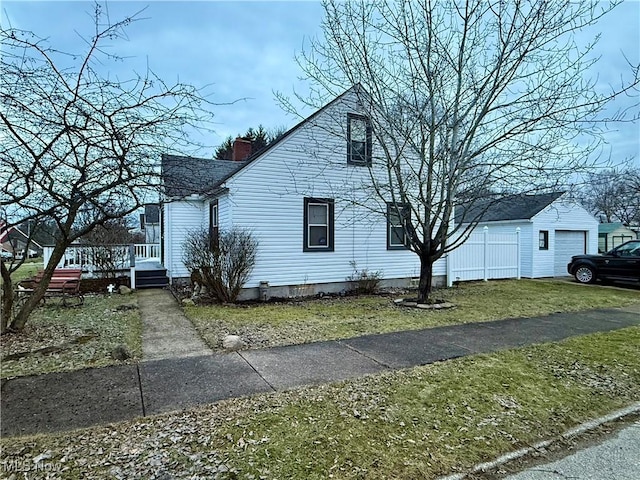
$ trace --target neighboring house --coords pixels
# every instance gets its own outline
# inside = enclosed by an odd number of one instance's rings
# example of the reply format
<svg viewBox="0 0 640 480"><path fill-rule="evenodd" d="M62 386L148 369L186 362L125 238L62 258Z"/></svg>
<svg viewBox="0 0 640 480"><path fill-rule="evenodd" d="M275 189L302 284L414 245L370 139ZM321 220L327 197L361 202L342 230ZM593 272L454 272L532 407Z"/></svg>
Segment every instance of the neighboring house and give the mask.
<svg viewBox="0 0 640 480"><path fill-rule="evenodd" d="M0 220L0 249L5 252L8 252L15 256L21 256L26 254L27 257L33 257L42 255L43 247L33 239L29 240L29 235L17 227L12 227L6 228L6 224ZM28 243L29 245L28 252L24 252Z"/></svg>
<svg viewBox="0 0 640 480"><path fill-rule="evenodd" d="M520 263L522 277L537 278L568 275L567 265L573 255L598 252L598 222L585 208L569 199L561 192L532 195L516 195L494 202L488 207L476 229L480 230L487 225L491 233L512 233L519 227L521 244ZM457 217L461 216L462 212L458 212Z"/></svg>
<svg viewBox="0 0 640 480"><path fill-rule="evenodd" d="M623 224L619 222L617 223L603 223L598 225L598 253L604 253L627 241L638 238L635 231L623 225Z"/></svg>
<svg viewBox="0 0 640 480"><path fill-rule="evenodd" d="M140 215L140 230L144 233L145 239L145 243L150 244L156 244L160 243L161 236L160 217L160 205L156 204L150 204L144 206L144 213Z"/></svg>
<svg viewBox="0 0 640 480"><path fill-rule="evenodd" d="M163 235L163 262L172 281L188 278L189 274L182 262L182 245L189 232L197 228L206 228L214 235L233 226L249 228L259 243L256 265L246 287L245 296L257 297L260 282L269 282L273 295L282 296L344 290L346 278L354 273L353 264L358 270L381 271L386 285L406 285L410 279L419 276L419 258L405 247L402 230L393 219L393 215L374 214L368 209L343 199L350 194L357 201L356 187L368 181L372 147L370 124L357 111L354 92L349 90L289 131L268 147L247 158L246 142L236 141L234 160L212 160L164 155L162 159L162 171L165 197L162 207ZM434 274L436 282L444 283L445 259L435 263ZM327 125L340 121L347 134L336 135L329 132ZM376 208L387 212L383 203Z"/></svg>

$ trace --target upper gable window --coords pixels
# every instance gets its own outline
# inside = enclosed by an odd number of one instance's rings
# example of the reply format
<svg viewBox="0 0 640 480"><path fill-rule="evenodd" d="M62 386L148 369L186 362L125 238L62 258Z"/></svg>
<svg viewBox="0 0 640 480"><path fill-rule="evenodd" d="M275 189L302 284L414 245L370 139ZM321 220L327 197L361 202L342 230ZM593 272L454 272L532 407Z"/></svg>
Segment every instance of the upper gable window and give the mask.
<svg viewBox="0 0 640 480"><path fill-rule="evenodd" d="M372 136L371 125L367 117L353 114L347 114L347 163L351 165L371 166L372 161Z"/></svg>

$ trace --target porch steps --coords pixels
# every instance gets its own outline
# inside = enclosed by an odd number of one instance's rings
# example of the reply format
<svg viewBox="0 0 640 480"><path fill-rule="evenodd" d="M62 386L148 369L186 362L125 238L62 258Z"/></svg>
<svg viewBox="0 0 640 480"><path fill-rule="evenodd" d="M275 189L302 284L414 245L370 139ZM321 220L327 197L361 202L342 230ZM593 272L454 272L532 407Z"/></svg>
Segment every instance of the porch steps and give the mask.
<svg viewBox="0 0 640 480"><path fill-rule="evenodd" d="M135 279L136 289L155 288L163 288L169 285L169 280L166 273L166 269L158 268L160 269L146 270L135 270Z"/></svg>

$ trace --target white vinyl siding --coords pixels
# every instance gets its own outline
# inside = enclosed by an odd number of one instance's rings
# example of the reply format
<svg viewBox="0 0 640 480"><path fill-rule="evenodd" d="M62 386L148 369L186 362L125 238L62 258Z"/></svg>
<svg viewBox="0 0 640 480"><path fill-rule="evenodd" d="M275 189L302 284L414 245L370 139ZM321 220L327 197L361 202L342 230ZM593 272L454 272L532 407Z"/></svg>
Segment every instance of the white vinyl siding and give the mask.
<svg viewBox="0 0 640 480"><path fill-rule="evenodd" d="M559 232L577 232L573 237L574 246L572 250L581 253L597 254L598 232L598 222L592 215L581 206L573 202L566 200L561 197L532 218L533 231L537 241L538 230L549 230L549 250L533 250L533 278L560 276L566 275L566 264L561 269L559 257L555 252L557 243L556 238ZM562 246L567 241L566 233L565 238L560 240ZM585 250L585 236L586 238L586 253Z"/></svg>
<svg viewBox="0 0 640 480"><path fill-rule="evenodd" d="M556 237L559 232L562 237L564 232L576 232L570 239L574 246L567 247L573 251L584 252L586 239L586 253L597 253L598 231L598 221L580 205L565 200L561 197L530 219L510 221L501 221L481 223L476 227L475 231L480 232L484 226L488 226L491 234L505 234L514 232L516 228L520 228L521 250L520 265L522 278L537 278L552 277L558 275L566 275L566 262L561 269L560 265L567 256L563 253L556 254ZM539 249L540 231L548 231L548 249ZM560 241L561 248L566 251L564 245L569 237L565 235Z"/></svg>
<svg viewBox="0 0 640 480"><path fill-rule="evenodd" d="M168 271L168 275L173 278L189 277L189 273L182 262L182 251L183 243L189 232L201 228L208 228L208 220L209 211L208 206L202 201L195 200L191 201L177 201L164 204L164 219L165 223L168 227L164 229L164 245L165 253L164 266Z"/></svg>
<svg viewBox="0 0 640 480"><path fill-rule="evenodd" d="M238 172L223 185L230 192L218 198L220 231L235 226L249 229L258 242L256 265L245 288L258 287L261 281L267 281L273 286L341 282L354 273L352 263L359 270L379 271L384 279L418 278L420 270L419 257L409 250L387 250L387 231L386 204L381 199L379 205L372 205L381 212L373 214L370 209L355 206L348 200L362 200L354 187L369 182L369 169L356 165L348 165L345 160L347 149L346 132L348 107L339 103L324 110L281 141L270 150ZM304 251L304 198L334 199L334 231L333 251L314 252ZM205 215L208 223L208 204L200 207L205 211L198 214L195 207L183 207L189 216L172 215L170 229L179 231L188 222L192 228L202 224ZM189 276L181 263L181 251L177 246L172 249L173 265L170 273L174 278ZM434 266L434 276L446 275L446 266L442 258ZM341 136L329 133L337 124L343 129ZM177 243L180 234L171 235ZM362 194L370 195L370 189Z"/></svg>
<svg viewBox="0 0 640 480"><path fill-rule="evenodd" d="M352 261L359 270L380 271L384 279L419 277L420 267L418 256L409 250L388 251L387 244L386 204L380 201L380 214L374 214L368 209L352 206L344 196L350 194L350 186L361 184L368 180L368 169L346 165L345 159L346 136L338 137L325 132L322 125L340 118L346 123L346 109L335 115L328 114L316 120L320 128L307 129L303 127L282 141L262 158L243 169L228 182L230 201L233 205L233 224L251 228L259 243L256 266L246 287L257 287L260 281L267 281L274 286L337 282L341 282L353 274ZM303 251L304 213L303 198L334 198L334 251L320 253ZM434 275L445 275L445 264L440 260L434 267Z"/></svg>

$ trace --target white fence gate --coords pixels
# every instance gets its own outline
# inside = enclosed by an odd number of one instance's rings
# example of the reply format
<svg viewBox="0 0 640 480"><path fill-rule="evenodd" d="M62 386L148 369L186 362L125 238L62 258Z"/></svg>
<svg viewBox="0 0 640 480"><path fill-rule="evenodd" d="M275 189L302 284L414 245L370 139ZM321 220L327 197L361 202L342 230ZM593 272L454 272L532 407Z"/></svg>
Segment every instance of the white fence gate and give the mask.
<svg viewBox="0 0 640 480"><path fill-rule="evenodd" d="M447 285L451 286L454 281L486 280L493 279L515 278L520 279L520 258L521 254L520 241L520 228L515 229L514 233L491 234L485 225L482 232L473 232L464 244L448 254L447 259Z"/></svg>

